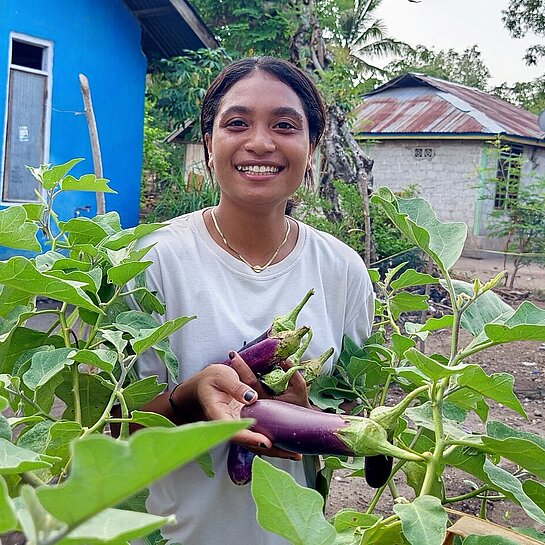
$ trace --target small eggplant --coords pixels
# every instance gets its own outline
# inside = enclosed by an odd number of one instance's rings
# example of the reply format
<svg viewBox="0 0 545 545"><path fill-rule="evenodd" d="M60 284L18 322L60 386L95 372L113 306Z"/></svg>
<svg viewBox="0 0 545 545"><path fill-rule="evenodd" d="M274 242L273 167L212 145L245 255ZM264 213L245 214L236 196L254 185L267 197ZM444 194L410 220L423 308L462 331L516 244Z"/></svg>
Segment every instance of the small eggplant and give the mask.
<svg viewBox="0 0 545 545"><path fill-rule="evenodd" d="M252 462L255 454L243 446L235 443L230 443L227 461L228 474L233 483L240 486L248 484L251 480L251 474Z"/></svg>
<svg viewBox="0 0 545 545"><path fill-rule="evenodd" d="M369 456L383 454L410 461L422 461L423 457L419 454L407 451L389 443L386 431L377 423L367 418L327 413L275 400L259 400L241 409L241 418L253 418L255 422L250 429L268 437L274 445L286 450L303 454L326 455Z"/></svg>
<svg viewBox="0 0 545 545"><path fill-rule="evenodd" d="M308 332L310 328L302 325L299 329L280 332L257 343L242 349L239 353L246 363L256 375L266 373L278 363L286 359L291 355L296 352L300 345L301 340ZM223 364L230 365L230 360L224 360Z"/></svg>
<svg viewBox="0 0 545 545"><path fill-rule="evenodd" d="M389 478L393 467L393 457L382 454L372 456L368 456L364 458L365 479L368 485L373 488L380 488L385 485Z"/></svg>
<svg viewBox="0 0 545 545"><path fill-rule="evenodd" d="M311 289L306 293L304 297L290 312L285 315L279 316L273 319L271 326L264 332L253 340L246 342L239 352L266 339L276 337L278 333L296 329L296 322L300 312L309 299L314 293L314 289Z"/></svg>

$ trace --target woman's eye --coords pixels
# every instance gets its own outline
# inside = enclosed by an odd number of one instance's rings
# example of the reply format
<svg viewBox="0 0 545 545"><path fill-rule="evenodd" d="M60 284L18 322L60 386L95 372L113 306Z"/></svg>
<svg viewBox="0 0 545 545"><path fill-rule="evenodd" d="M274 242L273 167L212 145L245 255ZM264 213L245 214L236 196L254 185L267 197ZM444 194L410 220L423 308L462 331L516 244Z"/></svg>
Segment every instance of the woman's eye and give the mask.
<svg viewBox="0 0 545 545"><path fill-rule="evenodd" d="M286 121L280 121L282 122L278 122L276 126L281 129L288 130L297 128L290 122Z"/></svg>
<svg viewBox="0 0 545 545"><path fill-rule="evenodd" d="M239 119L235 119L227 122L226 125L228 127L237 127L235 128L241 127L245 127L247 126L245 122L243 120Z"/></svg>

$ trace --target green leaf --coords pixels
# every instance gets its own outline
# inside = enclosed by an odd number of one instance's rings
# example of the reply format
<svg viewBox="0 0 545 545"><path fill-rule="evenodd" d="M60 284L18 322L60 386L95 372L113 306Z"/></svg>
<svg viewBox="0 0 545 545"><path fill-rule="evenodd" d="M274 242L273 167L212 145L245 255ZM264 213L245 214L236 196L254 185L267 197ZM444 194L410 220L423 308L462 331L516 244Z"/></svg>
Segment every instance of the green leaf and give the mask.
<svg viewBox="0 0 545 545"><path fill-rule="evenodd" d="M49 190L53 189L61 180L75 165L84 160L83 158L75 158L60 165L56 165L52 167L48 165L41 175L42 184L44 189ZM40 178L36 179L40 180Z"/></svg>
<svg viewBox="0 0 545 545"><path fill-rule="evenodd" d="M165 390L165 384L159 384L157 381L157 377L153 375L144 378L137 381L133 382L123 389L123 396L130 412L141 407L152 400Z"/></svg>
<svg viewBox="0 0 545 545"><path fill-rule="evenodd" d="M41 272L47 272L51 270L68 270L72 269L79 270L86 272L90 270L91 264L82 260L72 259L56 251L48 251L35 257L36 268Z"/></svg>
<svg viewBox="0 0 545 545"><path fill-rule="evenodd" d="M491 375L487 375L478 365L469 365L457 379L459 386L471 389L517 412L521 415L526 418L526 414L520 402L513 391L514 377L507 373L495 373Z"/></svg>
<svg viewBox="0 0 545 545"><path fill-rule="evenodd" d="M540 533L534 528L528 528L512 527L513 530L521 534L529 537L539 542L545 543L545 533Z"/></svg>
<svg viewBox="0 0 545 545"><path fill-rule="evenodd" d="M405 328L408 334L415 335L419 333L425 332L429 332L447 328L451 328L453 325L453 315L445 315L440 318L430 318L423 324L408 322L405 323Z"/></svg>
<svg viewBox="0 0 545 545"><path fill-rule="evenodd" d="M538 435L527 432L522 432L509 427L499 422L489 422L487 425L487 431L488 435L481 436L482 443L486 449L513 462L539 477L545 480L545 464L542 463L545 458L545 439Z"/></svg>
<svg viewBox="0 0 545 545"><path fill-rule="evenodd" d="M130 280L135 277L147 268L153 263L152 261L136 262L128 262L109 268L107 275L109 281L118 286L124 286Z"/></svg>
<svg viewBox="0 0 545 545"><path fill-rule="evenodd" d="M35 223L28 221L26 212L24 208L20 206L11 206L0 211L0 245L12 248L37 252L41 252L41 247L37 239L38 226Z"/></svg>
<svg viewBox="0 0 545 545"><path fill-rule="evenodd" d="M280 535L288 540L294 545L331 545L335 537L336 532L332 525L326 520L323 514L323 498L318 492L301 486L294 480L292 476L276 468L269 463L256 456L252 465L252 473L251 490L257 509L257 519L260 526L266 530Z"/></svg>
<svg viewBox="0 0 545 545"><path fill-rule="evenodd" d="M6 439L0 438L0 475L20 474L21 473L38 469L51 467L50 463L43 460L38 453L31 450L22 448L15 445Z"/></svg>
<svg viewBox="0 0 545 545"><path fill-rule="evenodd" d="M90 298L81 288L82 284L78 282L65 281L39 272L31 261L26 258L17 256L0 263L0 284L36 295L44 295L52 299L69 303L74 305L78 305L93 311L102 313L101 309L94 305Z"/></svg>
<svg viewBox="0 0 545 545"><path fill-rule="evenodd" d="M529 516L541 524L545 524L545 513L524 491L521 482L513 475L507 471L493 464L487 459L484 463L483 468L489 479L499 490L509 492L510 496L515 498L516 502L520 505Z"/></svg>
<svg viewBox="0 0 545 545"><path fill-rule="evenodd" d="M471 535L463 540L463 545L518 545L517 542L502 536L490 535L485 536L479 535Z"/></svg>
<svg viewBox="0 0 545 545"><path fill-rule="evenodd" d="M126 229L120 232L110 235L103 241L101 245L106 248L113 250L118 250L127 246L132 242L136 241L153 232L165 226L167 223L150 223L148 224L140 224L133 228Z"/></svg>
<svg viewBox="0 0 545 545"><path fill-rule="evenodd" d="M0 286L0 316L5 316L17 306L26 306L29 302L32 296L32 294L16 288L11 287L5 286Z"/></svg>
<svg viewBox="0 0 545 545"><path fill-rule="evenodd" d="M539 308L532 303L525 300L516 310L503 324L499 323L490 323L484 326L484 332L488 338L497 344L515 341L545 341L545 310Z"/></svg>
<svg viewBox="0 0 545 545"><path fill-rule="evenodd" d="M35 353L32 357L32 362L30 368L23 375L23 381L31 390L35 390L49 381L53 377L64 369L68 365L74 362L67 356L74 350L70 348L59 348Z"/></svg>
<svg viewBox="0 0 545 545"><path fill-rule="evenodd" d="M466 415L465 411L447 402L443 404L443 426L445 434L455 439L463 439L467 434L458 425L464 421ZM433 431L435 430L431 402L429 401L421 405L415 407L411 407L405 411L405 415L409 417L417 426Z"/></svg>
<svg viewBox="0 0 545 545"><path fill-rule="evenodd" d="M39 221L42 217L45 209L45 205L40 203L25 203L20 205L25 211L27 215L27 219L30 221Z"/></svg>
<svg viewBox="0 0 545 545"><path fill-rule="evenodd" d="M102 178L98 178L93 174L86 174L77 179L70 174L60 181L60 189L63 191L88 191L95 192L112 193L116 194L117 192L111 189L108 185L109 180Z"/></svg>
<svg viewBox="0 0 545 545"><path fill-rule="evenodd" d="M414 294L407 292L398 292L390 300L390 306L393 318L397 320L402 312L410 312L420 310L428 310L428 295L422 295Z"/></svg>
<svg viewBox="0 0 545 545"><path fill-rule="evenodd" d="M170 428L175 427L175 424L171 422L168 418L156 413L134 410L131 414L130 422L138 424L145 427L165 427Z"/></svg>
<svg viewBox="0 0 545 545"><path fill-rule="evenodd" d="M71 219L66 222L60 222L60 229L64 231L68 234L69 240L72 245L88 245L97 246L108 236L108 232L100 225L92 219L81 216L80 217Z"/></svg>
<svg viewBox="0 0 545 545"><path fill-rule="evenodd" d="M432 496L420 496L411 503L394 505L393 510L400 517L402 525L402 530L405 537L412 545L436 545L442 543L446 534L446 529L448 521L448 516L443 508L439 499Z"/></svg>
<svg viewBox="0 0 545 545"><path fill-rule="evenodd" d="M151 329L142 329L136 338L131 340L130 342L136 354L140 354L149 348L150 348L176 331L192 320L196 318L196 316L185 317L183 316L165 322L159 327Z"/></svg>
<svg viewBox="0 0 545 545"><path fill-rule="evenodd" d="M467 226L461 222L444 223L438 220L435 213L428 202L420 198L404 199L397 199L393 193L386 187L379 187L371 198L371 202L381 205L387 215L401 232L412 242L432 258L442 269L449 270L456 262L461 254L467 234Z"/></svg>
<svg viewBox="0 0 545 545"><path fill-rule="evenodd" d="M408 269L403 272L398 278L394 280L390 283L390 287L395 290L397 290L415 286L435 284L439 282L437 278L430 275L419 272L413 269Z"/></svg>
<svg viewBox="0 0 545 545"><path fill-rule="evenodd" d="M462 364L455 366L446 366L420 352L415 348L411 348L405 352L405 358L425 375L433 381L437 381L444 378L460 374L462 372L467 369L468 365Z"/></svg>
<svg viewBox="0 0 545 545"><path fill-rule="evenodd" d="M0 534L17 529L17 520L15 515L15 511L12 499L10 498L7 485L3 477L0 476Z"/></svg>
<svg viewBox="0 0 545 545"><path fill-rule="evenodd" d="M110 508L103 511L82 524L70 532L67 537L57 542L57 545L100 545L109 543L114 544L121 544L144 536L167 524L175 522L175 516L164 517L127 510Z"/></svg>
<svg viewBox="0 0 545 545"><path fill-rule="evenodd" d="M533 480L529 479L524 481L522 485L523 489L527 496L531 498L533 502L539 506L541 510L545 512L545 485Z"/></svg>
<svg viewBox="0 0 545 545"><path fill-rule="evenodd" d="M127 442L117 441L102 435L93 435L72 444L73 462L68 479L61 485L40 488L36 493L43 506L56 518L70 525L74 525L85 520L107 508L117 504L178 467L192 460L214 446L226 440L249 424L247 420L225 422L205 422L172 428L150 428L137 431Z"/></svg>
<svg viewBox="0 0 545 545"><path fill-rule="evenodd" d="M396 333L393 333L391 337L391 348L399 360L403 358L405 353L408 349L413 348L416 344L414 340Z"/></svg>
<svg viewBox="0 0 545 545"><path fill-rule="evenodd" d="M354 529L362 527L367 528L375 524L379 519L378 515L367 514L356 511L352 509L340 509L333 517L331 521L337 532L343 531L349 529Z"/></svg>
<svg viewBox="0 0 545 545"><path fill-rule="evenodd" d="M69 358L76 362L86 364L108 372L113 370L118 358L118 354L115 350L97 349L94 350L82 349L80 350L72 350L68 355Z"/></svg>

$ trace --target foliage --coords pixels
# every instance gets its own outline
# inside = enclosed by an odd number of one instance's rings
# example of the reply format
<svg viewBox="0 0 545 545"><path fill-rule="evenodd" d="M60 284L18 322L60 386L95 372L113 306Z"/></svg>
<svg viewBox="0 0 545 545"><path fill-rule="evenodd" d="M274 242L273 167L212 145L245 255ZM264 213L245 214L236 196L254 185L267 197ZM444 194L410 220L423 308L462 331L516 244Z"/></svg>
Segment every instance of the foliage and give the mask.
<svg viewBox="0 0 545 545"><path fill-rule="evenodd" d="M376 11L382 0L329 0L320 2L316 5L316 12L321 25L328 38L328 45L334 53L340 49L344 63L352 66L358 76L354 80L361 81L362 77L375 76L383 73L383 69L371 64L371 60L388 56L400 56L407 45L388 36L385 22L376 18Z"/></svg>
<svg viewBox="0 0 545 545"><path fill-rule="evenodd" d="M339 220L335 221L329 213L333 204L327 199L321 198L313 191L302 187L297 194L298 204L293 214L306 223L331 234L351 247L361 255L363 254L362 232L364 227L362 201L361 196L356 188L337 179L333 184L339 196ZM373 259L377 261L386 261L391 265L389 258L393 258L399 254L407 259L405 253L415 247L405 236L400 236L398 231L381 208L371 204L370 209L373 246ZM414 195L415 189L411 186L398 195L404 197Z"/></svg>
<svg viewBox="0 0 545 545"><path fill-rule="evenodd" d="M352 509L341 510L328 521L323 514L323 500L317 492L304 491L283 473L256 457L252 493L257 504L258 522L267 530L278 533L296 545L334 544L353 545L443 545L450 521L446 510L461 501L480 501L482 517L490 500L501 498L516 504L540 525L545 524L545 471L542 461L545 454L545 438L537 433L523 432L502 423L489 420L488 412L491 403L498 403L526 418L525 412L513 389L514 377L506 373L488 374L469 358L481 351L504 343L528 340L545 342L545 311L526 301L514 310L491 291L502 280L503 272L486 283L455 281L449 273L461 253L468 232L465 223L441 223L427 201L420 198L398 198L386 188L379 188L371 199L409 240L432 260L439 273L439 278L397 266L381 280L376 271L371 271L378 295L375 333L360 347L347 337L333 376L319 377L311 388L312 401L321 408L339 412L341 402L347 400L355 404L354 413L364 411L371 419L383 405L392 385L402 397L388 423L389 439L408 454L420 457L418 463L395 459L388 483L378 489L364 514ZM413 293L415 287L438 284L447 292L452 308L452 314L418 323L409 318L427 307L427 297ZM441 329L451 329L451 344L447 353L426 355L417 348L419 341ZM363 459L331 457L326 460L326 471L343 468L351 470L353 479L364 475ZM459 471L468 491L460 496L450 496L445 475L447 468ZM398 497L396 483L403 480L414 492L410 498ZM382 500L382 513L387 491L391 491L391 515L376 512L377 503ZM463 542L478 545L497 542L487 536L470 536ZM462 341L461 328L469 335L469 341ZM532 534L542 541L545 536L534 530ZM501 542L517 543L515 532L510 539Z"/></svg>
<svg viewBox="0 0 545 545"><path fill-rule="evenodd" d="M414 48L408 48L402 59L391 62L384 68L389 79L410 72L415 72L484 90L490 77L490 72L484 63L481 54L476 45L466 49L461 54L453 49L436 51L419 44Z"/></svg>
<svg viewBox="0 0 545 545"><path fill-rule="evenodd" d="M545 109L545 75L528 82L517 82L511 85L504 83L492 89L492 93L500 98L537 115Z"/></svg>
<svg viewBox="0 0 545 545"><path fill-rule="evenodd" d="M0 245L38 253L32 258L17 256L0 262L0 516L0 534L21 530L30 544L41 545L61 543L123 543L148 534L174 519L120 509L119 504L178 466L205 455L209 448L229 438L246 423L202 423L178 428L160 415L138 411L139 407L156 397L166 386L153 377L138 380L133 369L138 357L145 351L153 348L164 362L173 380L177 380L178 362L169 347L167 337L195 317L179 317L159 323L151 313L164 314L164 305L144 286L142 272L152 263L144 259L149 249L136 247L139 239L163 226L154 223L123 230L116 211L92 218L80 217L61 222L53 211L56 197L68 191L111 191L107 180L88 175L76 179L68 173L80 158L58 166L47 165L30 169L46 195L39 204L15 205L0 211ZM119 441L103 434L114 421L121 425ZM47 330L35 329L36 319L50 318L51 325ZM147 427L128 438L128 422ZM120 417L113 417L113 404L120 404ZM37 306L37 297L46 298L51 304Z"/></svg>
<svg viewBox="0 0 545 545"><path fill-rule="evenodd" d="M190 176L190 183L186 183L184 176L175 176L170 179L165 181L160 188L152 209L146 218L146 222L164 221L191 212L208 207L213 206L219 202L219 189L214 183L206 178L202 178L194 174Z"/></svg>
<svg viewBox="0 0 545 545"><path fill-rule="evenodd" d="M499 139L490 143L488 165L480 170L480 175L484 185L483 198L494 204L488 219L489 236L505 239L504 248L505 258L510 255L513 259L513 269L509 276L509 287L513 287L519 269L524 265L530 263L545 263L545 178L525 174L525 161L522 156L510 156L510 148ZM501 170L505 173L502 178L498 177L498 164L502 165ZM499 203L497 195L502 196Z"/></svg>
<svg viewBox="0 0 545 545"><path fill-rule="evenodd" d="M526 36L529 32L541 36L545 36L545 4L544 0L510 0L508 8L502 11L502 18L506 27L514 38L520 38ZM527 64L537 64L539 58L545 56L545 46L540 44L530 47L527 51L525 57Z"/></svg>
<svg viewBox="0 0 545 545"><path fill-rule="evenodd" d="M198 122L201 103L207 88L213 79L221 69L232 60L225 50L219 48L214 50L206 49L201 49L194 51L186 51L183 56L158 61L151 66L151 74L148 78L147 93L153 103L154 111L160 112L163 116L158 118L169 131L189 122L194 123L193 136L198 136Z"/></svg>

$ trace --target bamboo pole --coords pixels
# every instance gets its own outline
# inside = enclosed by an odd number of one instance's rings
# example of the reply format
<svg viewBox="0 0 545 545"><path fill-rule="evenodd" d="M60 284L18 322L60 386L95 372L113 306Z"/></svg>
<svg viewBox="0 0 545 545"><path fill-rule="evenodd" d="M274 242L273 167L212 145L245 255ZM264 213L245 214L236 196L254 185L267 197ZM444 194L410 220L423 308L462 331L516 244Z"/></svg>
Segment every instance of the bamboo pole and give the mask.
<svg viewBox="0 0 545 545"><path fill-rule="evenodd" d="M97 178L103 178L103 171L101 154L96 123L92 103L88 79L85 75L79 74L80 85L84 106L84 110L88 128L91 146L94 173ZM100 215L105 213L105 198L103 192L96 192L96 213Z"/></svg>

